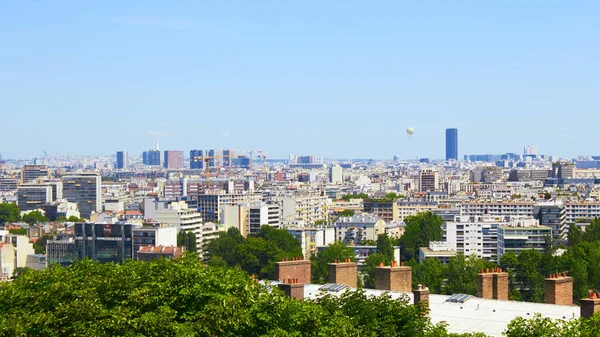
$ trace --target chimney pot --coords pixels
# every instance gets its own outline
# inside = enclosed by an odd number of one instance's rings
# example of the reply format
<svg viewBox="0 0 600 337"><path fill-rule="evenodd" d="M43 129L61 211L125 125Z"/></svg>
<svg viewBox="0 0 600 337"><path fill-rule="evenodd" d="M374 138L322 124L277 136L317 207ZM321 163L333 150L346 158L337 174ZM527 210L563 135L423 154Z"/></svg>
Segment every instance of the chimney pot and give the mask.
<svg viewBox="0 0 600 337"><path fill-rule="evenodd" d="M378 266L379 267L384 267L384 263L382 262L380 262Z"/></svg>
<svg viewBox="0 0 600 337"><path fill-rule="evenodd" d="M486 271L484 272L489 273L489 268L486 268Z"/></svg>
<svg viewBox="0 0 600 337"><path fill-rule="evenodd" d="M401 266L404 267L404 262L401 262Z"/></svg>

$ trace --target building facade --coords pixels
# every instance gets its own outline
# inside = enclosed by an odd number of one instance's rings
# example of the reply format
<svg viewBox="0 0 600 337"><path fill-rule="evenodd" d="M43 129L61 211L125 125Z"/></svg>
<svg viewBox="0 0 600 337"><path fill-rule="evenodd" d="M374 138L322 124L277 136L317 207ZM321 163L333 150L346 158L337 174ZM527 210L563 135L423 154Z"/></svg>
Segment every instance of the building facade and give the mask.
<svg viewBox="0 0 600 337"><path fill-rule="evenodd" d="M128 158L128 153L125 151L118 151L116 155L116 162L117 160L116 167L118 169L126 169L129 167Z"/></svg>
<svg viewBox="0 0 600 337"><path fill-rule="evenodd" d="M101 263L122 263L128 259L132 259L134 255L133 246L133 225L122 223L113 224L91 223L75 223L75 249L79 259L88 258Z"/></svg>
<svg viewBox="0 0 600 337"><path fill-rule="evenodd" d="M450 129L446 129L446 160L458 160L458 130L455 128L448 128Z"/></svg>
<svg viewBox="0 0 600 337"><path fill-rule="evenodd" d="M77 203L81 217L89 219L92 213L100 212L102 209L101 178L98 173L73 173L65 175L62 179L63 189L63 197L67 199L70 202Z"/></svg>

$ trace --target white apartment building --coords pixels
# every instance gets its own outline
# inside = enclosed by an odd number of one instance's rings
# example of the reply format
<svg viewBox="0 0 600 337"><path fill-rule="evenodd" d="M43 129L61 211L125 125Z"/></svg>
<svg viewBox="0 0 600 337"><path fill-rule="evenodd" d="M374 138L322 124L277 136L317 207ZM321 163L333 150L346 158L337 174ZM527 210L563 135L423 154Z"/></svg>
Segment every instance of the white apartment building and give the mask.
<svg viewBox="0 0 600 337"><path fill-rule="evenodd" d="M196 245L199 256L202 256L202 251L203 233L202 229L203 223L203 219L201 215L197 210L188 208L187 204L183 201L170 203L167 209L155 211L154 220L161 223L165 223L183 231L192 231L196 237Z"/></svg>
<svg viewBox="0 0 600 337"><path fill-rule="evenodd" d="M509 217L511 216L466 216L457 216L454 221L448 221L444 223L444 241L448 242L450 248L455 251L467 255L476 255L477 257L492 261L498 261L498 228L501 226L510 226L516 223L527 224L532 226L538 224L538 220L531 217L519 216Z"/></svg>
<svg viewBox="0 0 600 337"><path fill-rule="evenodd" d="M262 195L253 193L236 194L218 193L213 194L200 194L198 197L198 208L204 220L210 222L220 223L220 217L223 207L230 205L233 206L244 203L251 204L255 204L262 201Z"/></svg>
<svg viewBox="0 0 600 337"><path fill-rule="evenodd" d="M343 170L341 166L339 165L334 165L329 168L329 182L332 183L341 183L343 180Z"/></svg>
<svg viewBox="0 0 600 337"><path fill-rule="evenodd" d="M245 237L259 233L261 225L268 225L275 228L281 228L281 212L279 204L269 204L262 202L253 205L245 203L243 203L236 205L227 205L222 208L220 217L222 226L223 224L226 231L230 227L236 227L244 237Z"/></svg>
<svg viewBox="0 0 600 337"><path fill-rule="evenodd" d="M297 191L295 192L277 193L265 196L266 202L273 202L279 204L281 210L282 224L284 227L291 226L302 223L309 226L313 225L317 222L327 222L329 218L329 209L331 205L331 200L325 195L318 191Z"/></svg>
<svg viewBox="0 0 600 337"><path fill-rule="evenodd" d="M403 222L405 218L409 216L413 216L423 212L431 211L438 208L437 203L428 202L422 201L398 201L398 216L399 214L398 220Z"/></svg>
<svg viewBox="0 0 600 337"><path fill-rule="evenodd" d="M335 242L335 229L331 227L325 228L291 228L287 229L290 233L300 241L302 249L303 256L306 258L310 258L317 251L317 247L323 247Z"/></svg>
<svg viewBox="0 0 600 337"><path fill-rule="evenodd" d="M340 217L335 224L335 237L336 241L340 240L347 244L362 245L365 240L377 240L377 235L385 233L385 221L382 219L376 216L368 214L358 214L351 217Z"/></svg>
<svg viewBox="0 0 600 337"><path fill-rule="evenodd" d="M574 223L578 220L586 220L588 221L600 217L600 202L582 201L572 201L565 203L566 213L566 224Z"/></svg>
<svg viewBox="0 0 600 337"><path fill-rule="evenodd" d="M475 201L471 201L462 203L461 208L461 215L470 216L492 216L496 217L513 216L532 216L533 212L534 202L524 201L491 200L490 200L479 200Z"/></svg>

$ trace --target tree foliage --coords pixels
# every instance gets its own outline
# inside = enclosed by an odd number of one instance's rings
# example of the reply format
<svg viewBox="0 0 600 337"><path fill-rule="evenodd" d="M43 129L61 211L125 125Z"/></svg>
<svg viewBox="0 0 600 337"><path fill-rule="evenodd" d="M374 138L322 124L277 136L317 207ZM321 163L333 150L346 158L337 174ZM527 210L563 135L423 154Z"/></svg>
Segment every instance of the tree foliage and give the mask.
<svg viewBox="0 0 600 337"><path fill-rule="evenodd" d="M355 254L353 248L346 245L341 241L336 241L328 246L316 255L311 257L312 266L311 264L312 281L313 283L322 284L328 282L328 264L337 259L342 260L349 258L353 261L355 261Z"/></svg>
<svg viewBox="0 0 600 337"><path fill-rule="evenodd" d="M228 265L228 266L241 268L250 274L254 274L263 278L273 279L275 271L275 262L279 261L284 258L302 257L302 251L300 242L286 230L276 229L269 226L263 225L257 235L244 238L236 228L231 228L226 232L220 233L218 238L209 242L205 248L209 265L216 266Z"/></svg>
<svg viewBox="0 0 600 337"><path fill-rule="evenodd" d="M337 215L341 217L350 217L356 214L354 210L344 210L339 212L338 213Z"/></svg>
<svg viewBox="0 0 600 337"><path fill-rule="evenodd" d="M409 261L418 258L419 250L420 247L427 247L430 241L440 241L443 237L443 221L441 217L430 212L423 212L413 216L409 216L404 219L406 225L404 234L400 238L399 243L401 247L401 256L403 261Z"/></svg>
<svg viewBox="0 0 600 337"><path fill-rule="evenodd" d="M43 215L40 211L35 210L23 215L22 220L27 223L31 225L33 224L40 223L48 222L49 220L48 218Z"/></svg>
<svg viewBox="0 0 600 337"><path fill-rule="evenodd" d="M349 201L353 199L367 199L369 196L366 194L363 193L359 194L348 194L344 195L341 199L345 201Z"/></svg>
<svg viewBox="0 0 600 337"><path fill-rule="evenodd" d="M184 247L186 251L193 253L197 253L197 251L196 236L194 232L190 231L188 231L180 230L177 235L177 246L180 247Z"/></svg>
<svg viewBox="0 0 600 337"><path fill-rule="evenodd" d="M12 203L0 203L0 225L3 225L7 223L12 223L17 222L21 220L19 207L16 204Z"/></svg>
<svg viewBox="0 0 600 337"><path fill-rule="evenodd" d="M47 241L52 239L54 237L50 235L45 235L40 237L33 243L33 247L35 251L35 254L46 254L46 247Z"/></svg>
<svg viewBox="0 0 600 337"><path fill-rule="evenodd" d="M130 261L123 264L100 264L86 259L76 262L68 267L53 266L42 271L30 271L22 274L11 283L0 283L0 336L251 336L384 336L439 337L450 336L443 325L433 325L427 316L422 315L422 307L410 305L407 295L394 300L388 294L378 297L367 296L363 291L346 292L338 296L326 295L318 299L299 301L290 299L276 288L269 290L266 286L255 282L245 273L234 268L207 267L189 254L181 260L158 259L150 262Z"/></svg>
<svg viewBox="0 0 600 337"><path fill-rule="evenodd" d="M20 235L27 235L27 229L23 228L10 228L9 230L9 234Z"/></svg>

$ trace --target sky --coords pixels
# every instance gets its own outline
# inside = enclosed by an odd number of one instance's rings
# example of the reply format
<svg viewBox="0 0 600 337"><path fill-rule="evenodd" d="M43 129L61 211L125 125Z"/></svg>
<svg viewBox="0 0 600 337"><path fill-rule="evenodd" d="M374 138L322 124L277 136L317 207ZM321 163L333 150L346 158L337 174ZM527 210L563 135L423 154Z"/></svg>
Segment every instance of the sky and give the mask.
<svg viewBox="0 0 600 337"><path fill-rule="evenodd" d="M0 2L0 153L5 158L39 158L45 149L49 154L112 154L121 149L136 157L160 140L161 150L224 148L264 151L271 158L286 158L290 153L330 158L387 158L445 157L445 128L459 129L459 154L522 152L525 145L536 144L540 153L562 156L599 155L597 131L600 120L600 2L535 0L309 1L32 1ZM404 129L414 127L415 134L408 138Z"/></svg>

